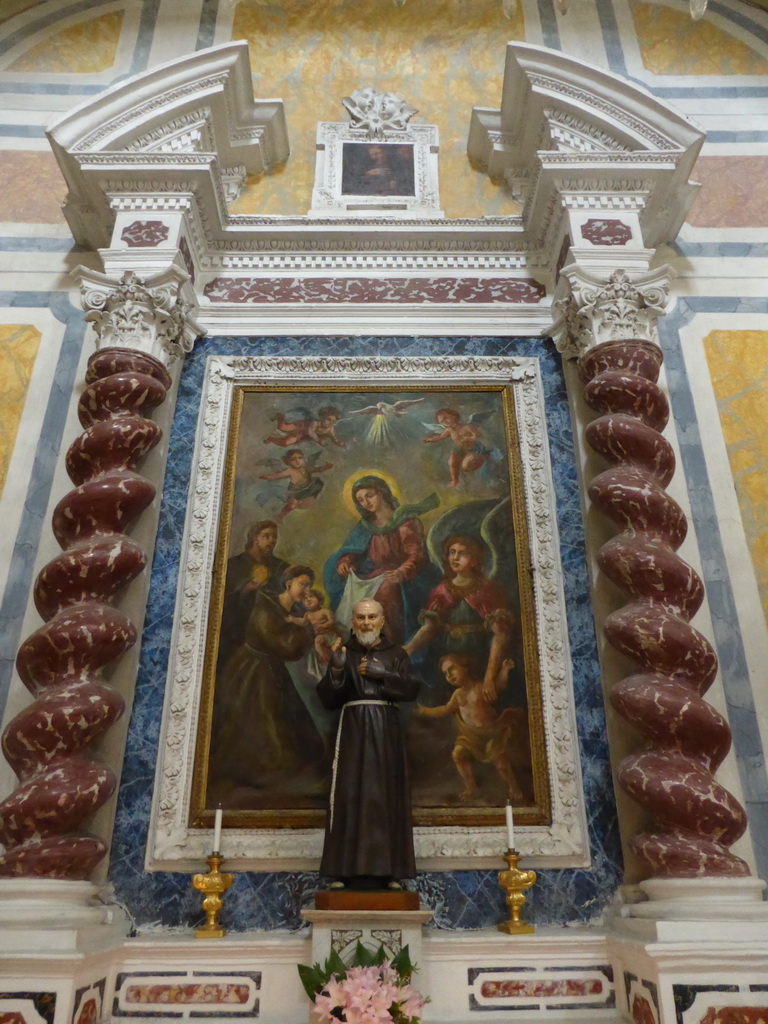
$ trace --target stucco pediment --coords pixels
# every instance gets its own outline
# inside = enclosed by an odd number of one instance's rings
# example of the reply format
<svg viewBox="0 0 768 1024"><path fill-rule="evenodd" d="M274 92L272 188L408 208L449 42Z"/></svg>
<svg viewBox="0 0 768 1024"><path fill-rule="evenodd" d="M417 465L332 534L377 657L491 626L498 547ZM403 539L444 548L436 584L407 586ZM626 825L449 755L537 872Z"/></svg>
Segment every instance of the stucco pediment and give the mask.
<svg viewBox="0 0 768 1024"><path fill-rule="evenodd" d="M696 192L688 179L706 133L642 88L618 76L544 47L518 43L508 44L500 108L473 108L468 146L470 160L495 180L505 182L524 205L524 228L540 238L546 231L557 194L635 193L643 199L639 202L645 245L656 245L675 236Z"/></svg>
<svg viewBox="0 0 768 1024"><path fill-rule="evenodd" d="M289 146L282 101L278 99L254 100L247 42L241 41L211 48L155 68L123 82L74 109L50 127L48 137L70 187L64 211L77 242L97 247L108 244L113 217L106 201L107 194L121 191L154 193L202 190L211 192L209 199L220 206L219 217L226 217L227 186L249 174L261 173L288 158Z"/></svg>

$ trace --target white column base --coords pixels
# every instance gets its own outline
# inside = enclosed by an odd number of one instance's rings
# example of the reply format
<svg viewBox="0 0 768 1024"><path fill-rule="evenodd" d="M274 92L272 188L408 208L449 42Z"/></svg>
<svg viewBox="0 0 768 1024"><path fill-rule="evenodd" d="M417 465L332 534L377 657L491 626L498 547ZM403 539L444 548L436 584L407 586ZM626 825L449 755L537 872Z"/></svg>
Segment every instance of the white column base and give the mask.
<svg viewBox="0 0 768 1024"><path fill-rule="evenodd" d="M0 879L0 952L21 953L84 951L103 947L120 941L130 931L126 914L120 908L103 904L97 899L98 887L90 882L25 877Z"/></svg>
<svg viewBox="0 0 768 1024"><path fill-rule="evenodd" d="M763 899L766 882L752 877L724 878L706 877L689 879L653 879L640 882L639 887L647 897L647 901L632 904L624 908L624 916L655 921L682 922L768 922L768 904Z"/></svg>

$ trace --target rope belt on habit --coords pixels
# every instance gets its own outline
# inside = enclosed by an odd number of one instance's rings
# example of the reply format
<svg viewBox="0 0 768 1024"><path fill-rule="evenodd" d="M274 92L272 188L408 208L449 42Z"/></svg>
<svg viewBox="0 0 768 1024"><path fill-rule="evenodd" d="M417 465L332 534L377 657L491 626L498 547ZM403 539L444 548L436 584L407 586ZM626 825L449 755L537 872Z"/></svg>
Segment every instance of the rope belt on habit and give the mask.
<svg viewBox="0 0 768 1024"><path fill-rule="evenodd" d="M342 709L349 707L367 705L390 706L396 706L395 702L377 699L361 699L357 700L349 701L343 705Z"/></svg>
<svg viewBox="0 0 768 1024"><path fill-rule="evenodd" d="M341 734L345 710L350 707L370 705L377 706L386 706L397 707L395 702L377 699L361 699L346 702L342 707L339 721L337 731L332 770L332 776L329 811L330 820L329 825L329 832L332 830L333 826L337 773Z"/></svg>

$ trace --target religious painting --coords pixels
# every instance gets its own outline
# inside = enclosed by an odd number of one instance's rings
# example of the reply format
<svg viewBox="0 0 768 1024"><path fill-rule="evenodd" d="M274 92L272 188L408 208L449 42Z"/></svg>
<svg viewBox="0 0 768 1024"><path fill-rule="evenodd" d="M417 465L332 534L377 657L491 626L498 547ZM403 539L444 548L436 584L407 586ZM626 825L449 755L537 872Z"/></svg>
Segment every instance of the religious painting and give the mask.
<svg viewBox="0 0 768 1024"><path fill-rule="evenodd" d="M412 143L363 142L346 142L342 143L342 175L341 194L365 196L415 196L414 147Z"/></svg>
<svg viewBox="0 0 768 1024"><path fill-rule="evenodd" d="M213 808L223 806L227 823L255 829L320 828L325 813L338 715L323 708L315 689L328 669L332 645L349 637L353 605L372 598L384 608L386 637L405 649L423 682L417 702L403 706L416 826L496 825L505 801L512 800L519 823L546 824L551 820L531 559L513 387L465 382L456 387L358 382L345 386L235 385L232 396L220 518L208 619L190 815L191 824L208 822Z"/></svg>

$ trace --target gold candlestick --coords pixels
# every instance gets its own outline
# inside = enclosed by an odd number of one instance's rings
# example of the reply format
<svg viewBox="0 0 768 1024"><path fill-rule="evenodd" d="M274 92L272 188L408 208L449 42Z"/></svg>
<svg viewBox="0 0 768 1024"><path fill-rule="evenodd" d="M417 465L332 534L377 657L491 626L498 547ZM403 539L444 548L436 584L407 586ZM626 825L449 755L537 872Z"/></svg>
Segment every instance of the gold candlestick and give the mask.
<svg viewBox="0 0 768 1024"><path fill-rule="evenodd" d="M536 872L532 870L519 870L517 866L521 855L514 849L509 848L504 856L508 869L500 871L498 877L501 887L505 890L506 900L510 915L509 920L497 926L499 930L508 934L519 934L534 933L535 927L520 920L520 913L526 901L524 891L533 886L536 881Z"/></svg>
<svg viewBox="0 0 768 1024"><path fill-rule="evenodd" d="M208 874L198 873L193 875L192 882L194 888L205 894L201 904L206 915L206 924L195 930L195 938L220 938L224 936L226 930L218 922L218 917L223 905L222 894L232 886L235 877L230 873L220 873L219 869L223 859L218 852L214 852L206 859L210 869Z"/></svg>

